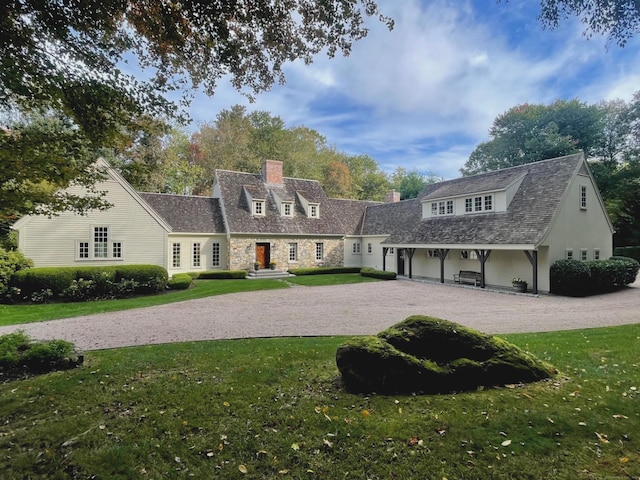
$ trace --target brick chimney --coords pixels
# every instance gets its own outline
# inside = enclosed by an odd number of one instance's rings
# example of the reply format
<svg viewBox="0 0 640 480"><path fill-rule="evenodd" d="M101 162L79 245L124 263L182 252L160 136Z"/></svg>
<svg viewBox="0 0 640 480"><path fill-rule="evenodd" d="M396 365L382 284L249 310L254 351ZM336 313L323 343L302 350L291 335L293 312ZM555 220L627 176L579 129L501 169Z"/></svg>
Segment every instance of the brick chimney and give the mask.
<svg viewBox="0 0 640 480"><path fill-rule="evenodd" d="M263 164L262 174L264 182L268 184L276 184L280 185L283 184L283 164L281 161L271 160L265 160Z"/></svg>
<svg viewBox="0 0 640 480"><path fill-rule="evenodd" d="M395 203L400 201L401 196L400 192L398 192L394 190L387 192L386 203Z"/></svg>

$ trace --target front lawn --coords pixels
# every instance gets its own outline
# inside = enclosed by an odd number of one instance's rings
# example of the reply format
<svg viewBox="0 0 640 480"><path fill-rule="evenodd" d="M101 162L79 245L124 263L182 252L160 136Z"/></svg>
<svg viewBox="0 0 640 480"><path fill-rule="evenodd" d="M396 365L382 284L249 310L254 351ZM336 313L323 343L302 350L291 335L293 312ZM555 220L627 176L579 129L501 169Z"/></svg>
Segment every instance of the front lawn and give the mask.
<svg viewBox="0 0 640 480"><path fill-rule="evenodd" d="M162 294L122 299L68 303L64 303L5 305L0 304L0 326L30 323L48 320L66 318L159 305L224 294L251 291L286 288L294 284L309 286L331 285L377 281L357 274L328 274L279 279L225 280L195 280L195 287L187 290L168 291Z"/></svg>
<svg viewBox="0 0 640 480"><path fill-rule="evenodd" d="M360 479L423 478L557 478L561 479L634 478L640 475L640 371L638 360L640 325L540 334L510 335L505 338L555 365L562 373L552 381L459 394L427 396L411 395L352 395L340 389L334 353L344 338L296 338L235 340L162 345L87 352L84 367L0 385L0 441L2 478L235 478L356 478Z"/></svg>

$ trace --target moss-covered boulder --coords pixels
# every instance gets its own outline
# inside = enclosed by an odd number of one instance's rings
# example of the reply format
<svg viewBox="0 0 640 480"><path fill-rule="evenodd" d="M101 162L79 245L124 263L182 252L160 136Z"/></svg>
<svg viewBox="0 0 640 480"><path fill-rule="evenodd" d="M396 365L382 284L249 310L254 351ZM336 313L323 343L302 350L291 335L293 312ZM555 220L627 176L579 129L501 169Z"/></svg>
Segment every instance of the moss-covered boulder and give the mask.
<svg viewBox="0 0 640 480"><path fill-rule="evenodd" d="M553 367L515 346L503 340L448 321L426 316L412 316L375 336L352 338L338 348L336 359L345 387L351 392L404 393L441 393L476 389L481 386L495 386L514 383L538 381L553 375L556 371Z"/></svg>

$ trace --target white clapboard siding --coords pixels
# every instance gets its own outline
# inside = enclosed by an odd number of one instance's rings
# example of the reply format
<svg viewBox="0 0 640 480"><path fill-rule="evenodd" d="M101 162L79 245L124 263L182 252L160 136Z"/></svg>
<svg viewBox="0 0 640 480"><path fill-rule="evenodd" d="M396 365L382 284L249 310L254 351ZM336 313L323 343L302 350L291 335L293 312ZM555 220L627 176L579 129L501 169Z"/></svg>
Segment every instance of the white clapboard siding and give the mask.
<svg viewBox="0 0 640 480"><path fill-rule="evenodd" d="M106 199L114 206L105 211L94 211L85 216L67 212L55 217L49 218L45 216L29 216L16 223L15 227L19 233L19 247L26 256L34 261L35 266L64 266L118 264L153 264L166 267L167 226L147 208L143 201L129 188L125 188L116 174L110 174L109 179L99 185L99 189L107 191ZM77 241L92 242L93 226L106 226L109 230L109 250L113 241L122 242L123 257L119 259L78 260L77 255Z"/></svg>

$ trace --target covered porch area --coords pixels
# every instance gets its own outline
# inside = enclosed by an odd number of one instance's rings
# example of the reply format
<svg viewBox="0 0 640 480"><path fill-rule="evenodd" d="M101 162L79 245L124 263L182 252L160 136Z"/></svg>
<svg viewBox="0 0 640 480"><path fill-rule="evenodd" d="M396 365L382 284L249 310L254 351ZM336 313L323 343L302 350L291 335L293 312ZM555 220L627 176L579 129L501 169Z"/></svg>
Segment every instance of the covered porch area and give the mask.
<svg viewBox="0 0 640 480"><path fill-rule="evenodd" d="M398 275L412 279L416 277L436 280L442 283L451 283L468 284L482 288L489 286L496 288L511 288L512 278L519 278L527 282L527 290L535 294L539 293L541 256L546 256L546 249L535 245L431 245L383 244L383 270L395 270ZM396 253L395 258L387 253L392 247ZM394 261L395 265L390 265L389 261ZM541 282L545 285L549 282Z"/></svg>

